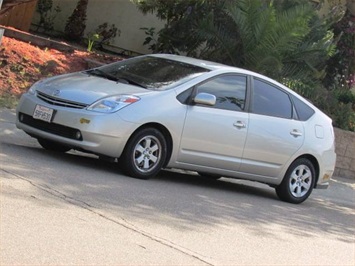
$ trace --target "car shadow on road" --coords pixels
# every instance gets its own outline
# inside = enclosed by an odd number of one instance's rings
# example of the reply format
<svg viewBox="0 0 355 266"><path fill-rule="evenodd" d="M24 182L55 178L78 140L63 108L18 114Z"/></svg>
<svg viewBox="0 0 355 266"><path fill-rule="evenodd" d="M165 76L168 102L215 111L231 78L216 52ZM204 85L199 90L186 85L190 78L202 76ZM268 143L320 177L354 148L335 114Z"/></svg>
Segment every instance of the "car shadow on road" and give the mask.
<svg viewBox="0 0 355 266"><path fill-rule="evenodd" d="M37 147L28 147L10 143L1 143L4 151L10 155L16 150L22 152L28 161L20 168L16 168L16 173L20 174L33 182L44 183L49 187L58 190L64 195L86 203L99 211L115 217L133 216L137 219L152 223L168 224L183 230L196 230L200 225L216 227L234 223L241 224L251 230L257 235L263 236L268 235L275 236L274 230L276 226L295 235L308 236L321 235L327 233L344 242L351 242L355 233L353 222L355 218L353 202L346 200L345 194L354 195L354 189L341 182L332 183L329 190L315 191L307 201L299 205L295 205L279 201L273 189L265 185L250 182L226 179L216 180L210 180L191 173L164 170L156 177L147 181L135 179L123 175L117 164L99 160L93 156L74 152L65 154L46 151ZM330 196L331 189L337 190L344 194L335 198ZM16 162L6 162L9 169L15 169ZM44 162L33 167L34 162ZM19 158L18 161L26 161Z"/></svg>

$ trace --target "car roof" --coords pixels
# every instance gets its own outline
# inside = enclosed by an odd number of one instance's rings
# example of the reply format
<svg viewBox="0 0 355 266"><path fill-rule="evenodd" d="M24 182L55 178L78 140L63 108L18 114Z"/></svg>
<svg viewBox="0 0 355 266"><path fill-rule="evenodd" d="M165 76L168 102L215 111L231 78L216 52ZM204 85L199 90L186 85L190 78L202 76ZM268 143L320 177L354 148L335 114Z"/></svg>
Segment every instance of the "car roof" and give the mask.
<svg viewBox="0 0 355 266"><path fill-rule="evenodd" d="M231 66L215 62L199 59L189 57L185 56L170 54L149 54L145 56L150 56L172 60L189 64L197 66L213 71L217 71L219 70L228 72L228 71L241 73L244 74L262 78L266 79L270 81L278 83L277 81L256 72L249 70L233 66Z"/></svg>
<svg viewBox="0 0 355 266"><path fill-rule="evenodd" d="M169 54L149 54L151 55L146 55L149 56L158 57L181 62L197 66L211 70L215 70L223 68L232 68L236 69L237 68L233 67L219 63L214 62L210 61L193 58L185 56Z"/></svg>
<svg viewBox="0 0 355 266"><path fill-rule="evenodd" d="M189 57L185 56L169 54L150 54L145 56L152 56L185 63L201 67L213 71L217 71L219 70L225 72L235 72L243 74L261 78L265 80L267 80L289 90L290 89L277 81L273 79L253 71L245 69L227 65L215 62L204 60Z"/></svg>

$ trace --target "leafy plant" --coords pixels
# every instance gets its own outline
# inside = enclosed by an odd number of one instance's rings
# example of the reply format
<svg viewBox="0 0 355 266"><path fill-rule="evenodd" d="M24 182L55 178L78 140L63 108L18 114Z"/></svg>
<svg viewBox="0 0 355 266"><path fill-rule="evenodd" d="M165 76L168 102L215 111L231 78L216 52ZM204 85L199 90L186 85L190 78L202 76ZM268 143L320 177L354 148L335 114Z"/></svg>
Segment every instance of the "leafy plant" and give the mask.
<svg viewBox="0 0 355 266"><path fill-rule="evenodd" d="M38 31L41 26L45 32L52 32L54 28L54 21L57 16L61 11L60 7L58 5L53 8L53 0L39 0L36 9L40 16L40 19L36 30Z"/></svg>
<svg viewBox="0 0 355 266"><path fill-rule="evenodd" d="M225 4L235 2L234 0L149 0L132 0L143 13L153 13L160 19L166 21L165 27L157 32L157 38L149 39L149 37L152 37L152 32L146 30L147 37L145 41L147 44L151 44L150 48L155 52L162 52L179 54L183 53L192 56L196 56L196 53L199 48L205 41L195 34L199 27L198 22L212 12L215 16L216 22L226 20L223 11Z"/></svg>
<svg viewBox="0 0 355 266"><path fill-rule="evenodd" d="M355 86L355 59L354 61L355 53L355 16L351 15L348 11L343 18L337 23L333 27L335 35L337 39L336 53L328 62L327 74L327 78L324 83L342 87L350 89L351 87Z"/></svg>
<svg viewBox="0 0 355 266"><path fill-rule="evenodd" d="M100 25L99 25L96 31L97 34L99 34L100 38L98 42L98 47L102 48L102 45L105 44L109 44L113 38L114 39L116 36L120 36L121 32L114 24L112 24L109 26L110 25L106 22Z"/></svg>
<svg viewBox="0 0 355 266"><path fill-rule="evenodd" d="M11 71L17 73L19 73L24 70L24 66L20 64L13 64L15 65L11 65L10 68Z"/></svg>
<svg viewBox="0 0 355 266"><path fill-rule="evenodd" d="M345 89L341 87L328 91L328 97L322 101L319 105L333 120L334 126L341 128L345 130L355 131L355 115L354 110L355 104L354 97L349 90Z"/></svg>
<svg viewBox="0 0 355 266"><path fill-rule="evenodd" d="M100 39L100 35L96 33L92 34L88 34L88 44L87 51L91 52L93 47L94 43Z"/></svg>
<svg viewBox="0 0 355 266"><path fill-rule="evenodd" d="M253 70L262 73L278 80L286 78L301 79L321 79L325 74L326 59L334 53L333 36L332 32L328 31L326 23L317 16L314 8L308 0L289 1L255 0L189 0L168 1L158 0L138 0L136 5L144 12L156 12L158 17L167 21L166 26L157 33L158 37L154 37L155 32L148 28L144 28L147 37L144 43L149 44L153 52L184 53L191 56L203 58Z"/></svg>
<svg viewBox="0 0 355 266"><path fill-rule="evenodd" d="M149 49L154 52L158 51L157 50L157 41L155 37L156 33L155 30L157 30L153 27L149 28L145 27L142 27L141 30L143 30L147 37L146 37L144 42L143 45L149 45Z"/></svg>
<svg viewBox="0 0 355 266"><path fill-rule="evenodd" d="M120 32L115 25L116 24L112 24L110 27L107 22L105 22L97 27L97 29L89 33L88 34L88 51L91 51L94 46L99 49L101 48L102 49L103 44L109 44L111 40L117 36L117 35L120 36Z"/></svg>
<svg viewBox="0 0 355 266"><path fill-rule="evenodd" d="M86 22L86 14L88 2L90 0L79 0L77 3L76 7L70 17L68 18L64 31L67 38L76 41L78 41L82 39L84 31L86 27L85 20Z"/></svg>
<svg viewBox="0 0 355 266"><path fill-rule="evenodd" d="M264 74L280 81L285 78L298 80L303 79L313 80L320 79L324 73L326 59L331 55L334 49L332 42L332 33L325 31L321 34L315 34L323 29L312 6L308 3L301 4L292 6L285 10L277 8L273 5L273 1L249 0L240 0L236 3L227 5L225 9L226 16L231 22L222 26L211 22L214 17L206 17L200 24L200 32L195 32L205 39L207 44L201 53L202 57L245 68Z"/></svg>
<svg viewBox="0 0 355 266"><path fill-rule="evenodd" d="M5 94L0 95L0 107L2 108L6 108L13 109L17 106L18 102L19 99L15 96L14 95L9 93L5 93Z"/></svg>

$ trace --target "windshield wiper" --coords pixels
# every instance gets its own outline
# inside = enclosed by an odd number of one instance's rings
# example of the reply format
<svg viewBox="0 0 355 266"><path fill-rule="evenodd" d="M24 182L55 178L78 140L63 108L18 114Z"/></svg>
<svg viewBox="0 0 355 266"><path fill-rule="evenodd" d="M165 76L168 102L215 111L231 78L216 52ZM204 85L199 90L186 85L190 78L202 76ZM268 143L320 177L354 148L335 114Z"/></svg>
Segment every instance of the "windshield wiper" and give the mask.
<svg viewBox="0 0 355 266"><path fill-rule="evenodd" d="M100 69L91 69L93 70L89 70L86 72L90 75L93 75L106 78L107 79L114 81L118 81L119 79L115 76Z"/></svg>
<svg viewBox="0 0 355 266"><path fill-rule="evenodd" d="M117 81L122 83L129 84L141 87L147 89L147 86L144 85L129 78L125 77L118 77Z"/></svg>
<svg viewBox="0 0 355 266"><path fill-rule="evenodd" d="M148 87L135 81L129 78L125 77L118 77L109 73L106 72L98 68L94 69L92 69L85 72L89 74L89 75L93 75L106 78L107 79L122 83L138 86L146 89Z"/></svg>

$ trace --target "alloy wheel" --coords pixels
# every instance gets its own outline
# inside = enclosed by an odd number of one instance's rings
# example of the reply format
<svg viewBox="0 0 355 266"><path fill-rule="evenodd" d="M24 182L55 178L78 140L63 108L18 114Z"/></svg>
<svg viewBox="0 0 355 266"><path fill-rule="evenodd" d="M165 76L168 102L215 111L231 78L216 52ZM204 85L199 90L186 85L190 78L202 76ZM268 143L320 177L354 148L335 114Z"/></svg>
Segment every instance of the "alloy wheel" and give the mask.
<svg viewBox="0 0 355 266"><path fill-rule="evenodd" d="M156 137L149 135L150 136L145 136L139 140L136 146L135 145L133 156L134 164L137 170L144 173L152 171L159 163L161 159L161 151L162 147L160 141Z"/></svg>
<svg viewBox="0 0 355 266"><path fill-rule="evenodd" d="M299 166L295 168L291 174L289 181L289 188L292 195L297 198L303 197L309 190L312 184L312 173L308 166L304 165L299 165Z"/></svg>

